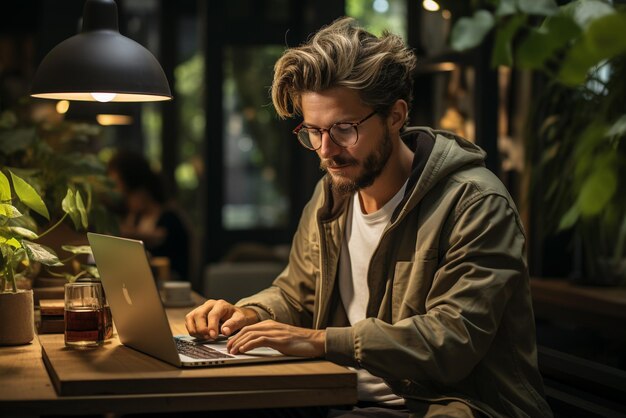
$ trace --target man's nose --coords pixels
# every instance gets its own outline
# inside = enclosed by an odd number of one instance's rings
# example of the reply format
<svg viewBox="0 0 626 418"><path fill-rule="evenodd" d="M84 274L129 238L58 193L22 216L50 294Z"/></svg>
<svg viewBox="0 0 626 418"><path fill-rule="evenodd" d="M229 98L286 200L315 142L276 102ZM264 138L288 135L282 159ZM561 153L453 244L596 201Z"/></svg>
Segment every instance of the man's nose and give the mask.
<svg viewBox="0 0 626 418"><path fill-rule="evenodd" d="M322 131L321 135L321 146L318 151L320 157L326 159L338 154L341 152L341 147L339 146L332 140L328 131Z"/></svg>

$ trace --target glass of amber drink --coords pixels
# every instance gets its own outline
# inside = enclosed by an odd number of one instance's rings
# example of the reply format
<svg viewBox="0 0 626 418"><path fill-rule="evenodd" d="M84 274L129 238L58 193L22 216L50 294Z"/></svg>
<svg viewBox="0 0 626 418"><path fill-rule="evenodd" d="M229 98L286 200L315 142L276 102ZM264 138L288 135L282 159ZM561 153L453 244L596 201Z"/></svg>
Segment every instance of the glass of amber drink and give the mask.
<svg viewBox="0 0 626 418"><path fill-rule="evenodd" d="M65 308L64 312L65 328L65 342L66 346L75 347L95 347L103 344L105 336L105 307L102 287L100 282L75 282L65 284Z"/></svg>

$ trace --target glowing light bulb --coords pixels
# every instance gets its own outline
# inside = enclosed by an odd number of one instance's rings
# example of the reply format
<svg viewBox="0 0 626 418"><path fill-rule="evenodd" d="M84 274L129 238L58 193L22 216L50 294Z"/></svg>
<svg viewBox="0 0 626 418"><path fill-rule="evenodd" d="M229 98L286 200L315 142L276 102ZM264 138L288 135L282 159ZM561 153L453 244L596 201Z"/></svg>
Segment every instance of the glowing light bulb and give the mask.
<svg viewBox="0 0 626 418"><path fill-rule="evenodd" d="M96 101L101 102L109 102L113 100L114 100L117 95L116 93L109 93L95 92L90 93L90 94Z"/></svg>
<svg viewBox="0 0 626 418"><path fill-rule="evenodd" d="M69 109L70 105L70 102L67 100L59 100L56 105L56 109L57 113L61 114L65 114Z"/></svg>
<svg viewBox="0 0 626 418"><path fill-rule="evenodd" d="M422 4L425 10L433 12L437 11L440 9L440 5L435 1L433 0L423 0L423 2Z"/></svg>
<svg viewBox="0 0 626 418"><path fill-rule="evenodd" d="M131 116L118 114L96 114L96 120L99 124L103 126L126 125L132 125L133 119Z"/></svg>

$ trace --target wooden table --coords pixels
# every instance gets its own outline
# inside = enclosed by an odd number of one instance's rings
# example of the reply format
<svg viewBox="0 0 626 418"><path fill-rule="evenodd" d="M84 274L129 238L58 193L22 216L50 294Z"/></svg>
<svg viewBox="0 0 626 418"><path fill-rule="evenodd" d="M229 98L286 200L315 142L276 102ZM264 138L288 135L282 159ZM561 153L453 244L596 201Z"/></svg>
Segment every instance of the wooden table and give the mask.
<svg viewBox="0 0 626 418"><path fill-rule="evenodd" d="M195 369L179 369L123 346L116 337L108 341L105 347L93 350L85 355L118 356L137 356L145 367L145 375L134 382L133 393L129 394L118 388L118 394L59 395L42 359L42 344L47 350L62 349L63 334L49 334L39 336L29 345L10 347L0 347L0 415L11 414L29 415L60 414L144 413L202 410L248 409L274 407L290 407L316 405L356 404L356 375L347 369L329 362L319 360ZM185 334L183 318L190 308L167 309L173 334ZM102 376L110 379L112 374L118 373L123 383L125 371L109 368L102 370L95 366L87 378L93 381L95 376ZM174 378L178 384L166 387L158 384L160 378Z"/></svg>

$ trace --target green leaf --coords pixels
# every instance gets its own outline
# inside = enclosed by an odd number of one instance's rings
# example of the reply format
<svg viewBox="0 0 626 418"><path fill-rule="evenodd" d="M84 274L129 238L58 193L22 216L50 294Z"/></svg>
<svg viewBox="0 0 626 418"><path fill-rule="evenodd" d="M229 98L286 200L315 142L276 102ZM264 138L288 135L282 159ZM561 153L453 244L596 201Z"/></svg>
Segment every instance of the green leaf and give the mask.
<svg viewBox="0 0 626 418"><path fill-rule="evenodd" d="M34 211L45 217L49 221L50 217L47 207L39 195L34 188L20 177L10 171L15 191L19 199L27 206Z"/></svg>
<svg viewBox="0 0 626 418"><path fill-rule="evenodd" d="M38 226L34 219L30 216L27 215L15 218L9 219L9 226L16 227L21 227L26 228L34 232L38 232Z"/></svg>
<svg viewBox="0 0 626 418"><path fill-rule="evenodd" d="M592 158L579 158L575 160L574 175L574 181L575 187L580 187L584 181L588 178L589 174L593 169L593 162Z"/></svg>
<svg viewBox="0 0 626 418"><path fill-rule="evenodd" d="M85 189L87 194L87 203L85 207L86 211L89 212L92 210L93 204L93 197L92 186L88 183L87 182L84 186Z"/></svg>
<svg viewBox="0 0 626 418"><path fill-rule="evenodd" d="M5 244L10 246L16 249L18 249L22 247L21 243L16 239L14 238L13 237L8 239L2 236L0 236L0 244Z"/></svg>
<svg viewBox="0 0 626 418"><path fill-rule="evenodd" d="M72 283L74 282L79 278L86 275L88 272L84 270L82 271L81 271L75 275L67 275L66 278L68 282Z"/></svg>
<svg viewBox="0 0 626 418"><path fill-rule="evenodd" d="M31 239L37 239L38 235L34 232L26 228L16 226L12 226L7 228L14 233L26 238Z"/></svg>
<svg viewBox="0 0 626 418"><path fill-rule="evenodd" d="M81 264L81 268L85 271L86 271L89 276L96 278L100 278L100 275L98 270L96 266L90 265Z"/></svg>
<svg viewBox="0 0 626 418"><path fill-rule="evenodd" d="M583 184L578 197L577 202L582 216L591 216L599 214L603 210L614 195L617 189L617 177L616 172L610 167L604 166L599 168L589 176Z"/></svg>
<svg viewBox="0 0 626 418"><path fill-rule="evenodd" d="M91 255L93 254L90 246L88 245L79 246L63 245L61 248L65 251L69 252L76 255L81 254L86 254Z"/></svg>
<svg viewBox="0 0 626 418"><path fill-rule="evenodd" d="M515 6L516 0L501 0L499 3L495 13L496 17L500 17L507 16L513 14L515 14L517 10Z"/></svg>
<svg viewBox="0 0 626 418"><path fill-rule="evenodd" d="M598 62L605 59L609 59L626 51L626 13L613 13L599 18L590 23L586 32L586 37L589 47L596 57Z"/></svg>
<svg viewBox="0 0 626 418"><path fill-rule="evenodd" d="M1 171L0 172L0 201L4 202L12 200L11 199L11 192L10 185L8 179L5 174Z"/></svg>
<svg viewBox="0 0 626 418"><path fill-rule="evenodd" d="M16 218L22 216L22 213L15 207L9 204L0 204L0 215L9 218Z"/></svg>
<svg viewBox="0 0 626 418"><path fill-rule="evenodd" d="M558 11L558 7L554 0L518 0L518 7L520 11L527 14L536 15L549 16L554 15Z"/></svg>
<svg viewBox="0 0 626 418"><path fill-rule="evenodd" d="M68 187L66 195L62 201L62 208L65 213L69 214L73 222L76 229L79 229L81 223L80 214L76 206L76 199L73 190Z"/></svg>
<svg viewBox="0 0 626 418"><path fill-rule="evenodd" d="M88 226L88 218L86 209L81 196L80 192L77 190L75 195L76 199L76 206L77 210L79 213L82 226L86 230Z"/></svg>
<svg viewBox="0 0 626 418"><path fill-rule="evenodd" d="M454 26L451 35L451 44L452 48L458 51L462 51L473 48L479 45L496 23L492 14L485 10L480 10L475 12L472 17L462 17Z"/></svg>
<svg viewBox="0 0 626 418"><path fill-rule="evenodd" d="M571 17L565 16L555 16L546 19L540 28L532 29L527 37L522 41L517 49L516 56L517 63L520 67L530 69L538 69L542 68L545 62L550 58L559 50L566 46L581 33L581 29Z"/></svg>
<svg viewBox="0 0 626 418"><path fill-rule="evenodd" d="M30 260L36 261L42 264L50 266L64 266L62 264L53 250L45 246L32 242L24 240L23 244L26 251Z"/></svg>
<svg viewBox="0 0 626 418"><path fill-rule="evenodd" d="M595 65L597 61L593 56L591 51L589 49L587 42L583 39L579 39L569 51L566 56L557 75L557 79L565 85L574 86L582 84L586 81L587 75L591 67Z"/></svg>
<svg viewBox="0 0 626 418"><path fill-rule="evenodd" d="M576 41L566 56L558 75L558 79L565 84L574 86L584 83L591 68L626 51L626 13L613 13L593 20L588 26L582 37Z"/></svg>
<svg viewBox="0 0 626 418"><path fill-rule="evenodd" d="M500 65L512 66L513 62L512 49L511 43L514 36L515 36L519 29L526 22L526 15L518 15L512 16L504 26L504 27L498 30L496 36L495 43L492 55L492 61L491 63L492 67L496 67Z"/></svg>
<svg viewBox="0 0 626 418"><path fill-rule="evenodd" d="M62 201L62 208L64 212L69 214L71 212L76 209L75 208L75 202L74 193L72 189L68 188L65 196L63 200Z"/></svg>
<svg viewBox="0 0 626 418"><path fill-rule="evenodd" d="M622 136L626 134L626 115L623 115L615 122L613 124L609 129L606 134L609 137L617 137Z"/></svg>
<svg viewBox="0 0 626 418"><path fill-rule="evenodd" d="M614 13L614 8L603 0L577 0L569 3L561 7L561 12L562 14L572 18L579 26L584 28L594 20L608 14Z"/></svg>
<svg viewBox="0 0 626 418"><path fill-rule="evenodd" d="M576 161L584 160L603 142L607 131L607 126L600 122L593 122L586 127L584 131L580 134L576 143L574 157Z"/></svg>
<svg viewBox="0 0 626 418"><path fill-rule="evenodd" d="M580 213L578 206L575 203L563 216L560 220L558 228L559 231L565 230L571 228L578 220Z"/></svg>

